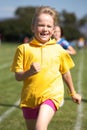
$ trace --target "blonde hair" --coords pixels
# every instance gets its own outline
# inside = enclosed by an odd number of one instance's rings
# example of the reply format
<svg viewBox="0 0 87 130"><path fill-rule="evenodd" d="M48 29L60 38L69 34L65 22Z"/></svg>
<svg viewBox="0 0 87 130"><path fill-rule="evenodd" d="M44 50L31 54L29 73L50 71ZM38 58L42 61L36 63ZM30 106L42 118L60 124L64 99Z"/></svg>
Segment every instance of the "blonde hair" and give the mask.
<svg viewBox="0 0 87 130"><path fill-rule="evenodd" d="M52 16L52 17L54 21L54 27L57 23L57 16L58 14L55 9L48 6L41 6L36 8L34 16L32 20L32 25L34 25L36 21L39 16L39 15L43 14L47 14L51 16Z"/></svg>

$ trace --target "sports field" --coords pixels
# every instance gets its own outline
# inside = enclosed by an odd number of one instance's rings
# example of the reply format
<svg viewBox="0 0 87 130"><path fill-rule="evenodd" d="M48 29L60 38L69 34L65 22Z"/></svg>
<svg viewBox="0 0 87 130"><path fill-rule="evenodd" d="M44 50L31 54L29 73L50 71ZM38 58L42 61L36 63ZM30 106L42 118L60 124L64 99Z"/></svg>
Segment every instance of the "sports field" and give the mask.
<svg viewBox="0 0 87 130"><path fill-rule="evenodd" d="M20 94L22 87L22 82L17 82L14 77L14 75L11 71L10 73L10 67L15 51L17 45L15 44L2 43L2 44L0 47L0 130L26 130L25 122L23 118L22 119L22 114L21 110L18 105L19 104ZM71 71L76 90L77 91L82 95L82 103L79 105L73 103L67 92L66 85L65 88L65 102L63 106L56 113L54 117L49 126L48 130L87 130L87 49L82 49L84 50L77 50L77 55L72 57L76 65Z"/></svg>

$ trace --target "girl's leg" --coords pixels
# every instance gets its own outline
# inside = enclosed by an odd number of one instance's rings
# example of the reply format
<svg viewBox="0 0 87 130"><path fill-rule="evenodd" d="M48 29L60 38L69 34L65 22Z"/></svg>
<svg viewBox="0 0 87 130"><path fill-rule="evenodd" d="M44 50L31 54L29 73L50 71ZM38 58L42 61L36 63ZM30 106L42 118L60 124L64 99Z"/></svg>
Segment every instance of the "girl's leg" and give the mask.
<svg viewBox="0 0 87 130"><path fill-rule="evenodd" d="M34 109L30 108L23 107L22 110L25 121L26 122L27 130L35 130L36 119L38 114L39 108L39 106L35 108Z"/></svg>
<svg viewBox="0 0 87 130"><path fill-rule="evenodd" d="M35 130L35 128L36 120L34 119L28 119L30 120L26 119L28 120L25 119L26 125L27 126L27 130Z"/></svg>
<svg viewBox="0 0 87 130"><path fill-rule="evenodd" d="M37 118L35 130L47 130L48 125L50 122L55 112L52 108L51 106L50 108L50 106L46 104L42 104L40 107L38 117Z"/></svg>
<svg viewBox="0 0 87 130"><path fill-rule="evenodd" d="M27 128L27 130L47 130L48 125L52 118L56 110L57 110L54 104L51 100L47 99L49 100L47 100L44 102L39 106L33 109L31 108L24 108L26 107L22 108L23 114L24 117L26 122Z"/></svg>

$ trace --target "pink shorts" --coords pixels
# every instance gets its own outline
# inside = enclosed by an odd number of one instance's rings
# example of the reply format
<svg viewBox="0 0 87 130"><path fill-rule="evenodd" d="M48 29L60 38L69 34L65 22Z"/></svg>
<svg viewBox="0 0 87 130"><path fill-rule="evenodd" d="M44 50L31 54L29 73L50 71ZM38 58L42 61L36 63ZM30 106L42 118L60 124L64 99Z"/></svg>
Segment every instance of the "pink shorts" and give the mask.
<svg viewBox="0 0 87 130"><path fill-rule="evenodd" d="M40 106L40 104L38 107L34 108L22 107L23 115L25 119L36 119L37 118ZM53 101L49 99L45 101L41 104L46 104L50 106L55 112L57 109Z"/></svg>

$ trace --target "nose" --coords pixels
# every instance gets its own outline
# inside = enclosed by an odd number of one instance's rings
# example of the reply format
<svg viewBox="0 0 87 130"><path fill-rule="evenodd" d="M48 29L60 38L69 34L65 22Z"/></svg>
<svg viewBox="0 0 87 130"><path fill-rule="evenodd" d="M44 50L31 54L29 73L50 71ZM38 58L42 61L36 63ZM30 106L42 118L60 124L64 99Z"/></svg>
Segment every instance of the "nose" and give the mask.
<svg viewBox="0 0 87 130"><path fill-rule="evenodd" d="M45 25L43 28L43 31L47 31L47 27Z"/></svg>

